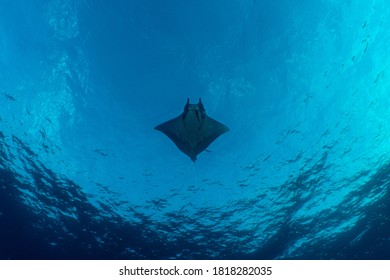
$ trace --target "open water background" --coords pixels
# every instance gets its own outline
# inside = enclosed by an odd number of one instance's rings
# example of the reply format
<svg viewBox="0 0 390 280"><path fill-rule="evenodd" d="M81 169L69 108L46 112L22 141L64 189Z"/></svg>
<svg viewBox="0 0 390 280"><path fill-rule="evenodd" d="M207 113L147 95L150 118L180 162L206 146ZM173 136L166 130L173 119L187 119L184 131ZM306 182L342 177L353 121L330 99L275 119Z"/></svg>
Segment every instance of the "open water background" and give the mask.
<svg viewBox="0 0 390 280"><path fill-rule="evenodd" d="M101 0L0 0L0 258L5 259L390 259L390 91L390 2L383 0L349 1L304 0L300 1L272 0L128 0L105 1ZM162 134L153 130L154 126L180 114L188 97L195 103L200 96L209 115L231 128L199 156L195 165Z"/></svg>

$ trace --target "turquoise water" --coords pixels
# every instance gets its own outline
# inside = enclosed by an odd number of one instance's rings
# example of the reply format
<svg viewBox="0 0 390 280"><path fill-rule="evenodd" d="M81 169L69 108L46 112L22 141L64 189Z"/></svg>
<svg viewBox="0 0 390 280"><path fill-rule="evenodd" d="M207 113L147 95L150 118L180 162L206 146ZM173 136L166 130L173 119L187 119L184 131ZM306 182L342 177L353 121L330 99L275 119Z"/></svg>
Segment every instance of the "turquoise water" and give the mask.
<svg viewBox="0 0 390 280"><path fill-rule="evenodd" d="M389 86L390 4L386 1L256 1L252 0L142 1L0 0L0 228L0 258L109 259L385 259L390 258L389 203L390 103ZM167 137L152 128L180 114L188 97L194 103L201 97L207 114L227 125L231 130L219 138L194 163L177 149Z"/></svg>

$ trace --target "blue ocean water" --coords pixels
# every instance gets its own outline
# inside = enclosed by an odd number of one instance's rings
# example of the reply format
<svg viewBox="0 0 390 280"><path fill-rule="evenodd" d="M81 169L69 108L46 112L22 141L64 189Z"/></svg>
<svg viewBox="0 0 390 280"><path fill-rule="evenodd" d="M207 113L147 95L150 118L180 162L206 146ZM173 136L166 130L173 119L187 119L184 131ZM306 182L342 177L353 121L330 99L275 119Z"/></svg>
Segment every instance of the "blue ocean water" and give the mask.
<svg viewBox="0 0 390 280"><path fill-rule="evenodd" d="M350 1L308 0L298 1L276 0L114 0L0 0L0 259L390 259L390 97L389 88L390 2L383 0ZM231 130L219 138L194 163L177 149L167 137L152 128L156 125L180 114L187 99L196 102L200 96L209 115L227 125Z"/></svg>

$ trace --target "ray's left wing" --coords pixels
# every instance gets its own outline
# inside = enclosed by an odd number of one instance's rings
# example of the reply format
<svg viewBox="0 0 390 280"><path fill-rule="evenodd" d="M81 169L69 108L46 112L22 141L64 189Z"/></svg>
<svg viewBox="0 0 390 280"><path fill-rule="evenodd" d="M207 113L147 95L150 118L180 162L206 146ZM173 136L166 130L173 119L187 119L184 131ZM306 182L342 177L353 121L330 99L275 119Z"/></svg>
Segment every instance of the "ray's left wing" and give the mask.
<svg viewBox="0 0 390 280"><path fill-rule="evenodd" d="M177 117L161 124L155 127L155 129L160 131L167 135L182 152L188 155L191 153L191 149L189 141L184 137L182 136L187 134L187 132L185 126L184 127L182 116L181 118L181 115Z"/></svg>

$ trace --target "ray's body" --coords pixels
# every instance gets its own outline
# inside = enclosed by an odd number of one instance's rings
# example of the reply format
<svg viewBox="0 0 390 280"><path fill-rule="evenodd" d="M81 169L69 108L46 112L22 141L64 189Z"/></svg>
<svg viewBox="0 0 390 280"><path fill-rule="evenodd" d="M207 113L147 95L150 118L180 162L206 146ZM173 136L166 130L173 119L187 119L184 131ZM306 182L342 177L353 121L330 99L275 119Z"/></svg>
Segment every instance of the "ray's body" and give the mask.
<svg viewBox="0 0 390 280"><path fill-rule="evenodd" d="M155 129L160 131L167 135L183 153L190 157L192 161L196 161L198 155L203 151L215 140L221 135L229 130L228 127L221 123L206 115L205 109L200 98L198 104L190 104L188 99L182 114L175 118L156 126Z"/></svg>

